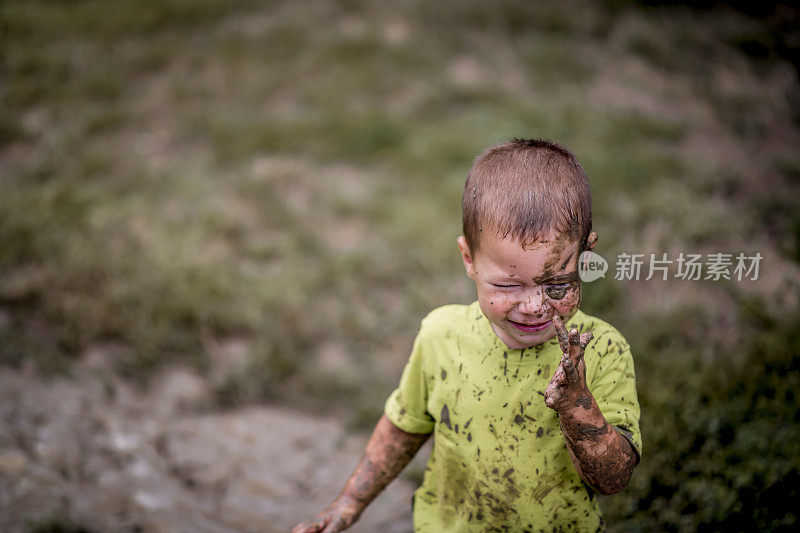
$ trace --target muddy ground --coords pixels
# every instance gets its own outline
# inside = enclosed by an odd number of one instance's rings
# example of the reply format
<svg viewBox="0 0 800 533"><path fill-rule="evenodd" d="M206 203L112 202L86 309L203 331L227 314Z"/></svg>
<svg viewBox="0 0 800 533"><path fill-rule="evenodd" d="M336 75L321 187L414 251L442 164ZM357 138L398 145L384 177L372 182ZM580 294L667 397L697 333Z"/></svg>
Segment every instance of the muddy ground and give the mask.
<svg viewBox="0 0 800 533"><path fill-rule="evenodd" d="M228 412L213 412L206 408L211 404L207 382L186 369L166 369L146 391L113 376L98 352L88 354L75 368L71 376L48 381L29 370L0 369L0 530L12 533L56 523L94 531L286 532L297 522L311 517L336 495L359 458L365 442L364 435L351 436L336 419L316 417L284 408L251 407ZM406 479L397 479L366 512L352 531L397 533L412 532L409 503L414 486Z"/></svg>

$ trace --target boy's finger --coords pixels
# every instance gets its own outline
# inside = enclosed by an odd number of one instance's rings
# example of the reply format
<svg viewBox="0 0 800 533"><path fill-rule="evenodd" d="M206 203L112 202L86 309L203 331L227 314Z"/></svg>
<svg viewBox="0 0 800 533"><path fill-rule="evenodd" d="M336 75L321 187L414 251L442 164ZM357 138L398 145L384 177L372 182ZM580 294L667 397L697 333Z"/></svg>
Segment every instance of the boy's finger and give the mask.
<svg viewBox="0 0 800 533"><path fill-rule="evenodd" d="M587 332L582 334L581 333L579 340L581 348L585 349L588 344L593 338L593 333L591 332Z"/></svg>
<svg viewBox="0 0 800 533"><path fill-rule="evenodd" d="M557 368L552 377L550 383L551 386L555 383L563 383L565 379L565 374L564 359L562 359L561 364Z"/></svg>
<svg viewBox="0 0 800 533"><path fill-rule="evenodd" d="M562 318L556 314L552 319L555 326L559 342L562 352L567 353L569 350L568 337L565 325Z"/></svg>
<svg viewBox="0 0 800 533"><path fill-rule="evenodd" d="M593 338L593 334L591 332L587 332L580 335L579 342L580 351L579 354L579 359L584 357L583 356L586 348L589 343Z"/></svg>
<svg viewBox="0 0 800 533"><path fill-rule="evenodd" d="M312 526L311 533L320 533L326 530L326 526L330 526L331 519L330 515L326 514L326 515L314 521L311 525Z"/></svg>
<svg viewBox="0 0 800 533"><path fill-rule="evenodd" d="M580 340L578 330L573 328L569 331L568 340L569 347L568 350L569 356L573 363L576 365L579 359L581 350L580 347Z"/></svg>
<svg viewBox="0 0 800 533"><path fill-rule="evenodd" d="M553 400L556 395L556 391L558 388L558 384L551 382L545 390L544 397L546 405L552 406L550 402Z"/></svg>
<svg viewBox="0 0 800 533"><path fill-rule="evenodd" d="M293 528L291 533L314 533L320 531L324 525L317 522L309 523L311 522L306 522L299 524Z"/></svg>
<svg viewBox="0 0 800 533"><path fill-rule="evenodd" d="M336 533L343 530L345 526L345 521L341 517L332 521L321 533Z"/></svg>
<svg viewBox="0 0 800 533"><path fill-rule="evenodd" d="M556 390L565 386L565 376L563 368L559 368L555 373L553 377L546 388L545 395L554 393Z"/></svg>
<svg viewBox="0 0 800 533"><path fill-rule="evenodd" d="M574 346L579 345L580 341L578 330L576 328L572 328L569 332L569 344L570 346Z"/></svg>
<svg viewBox="0 0 800 533"><path fill-rule="evenodd" d="M564 377L567 382L572 381L576 378L577 370L575 364L572 360L569 354L565 353L562 358L561 365L564 371Z"/></svg>
<svg viewBox="0 0 800 533"><path fill-rule="evenodd" d="M552 385L547 388L545 392L545 404L552 409L557 402L557 398Z"/></svg>

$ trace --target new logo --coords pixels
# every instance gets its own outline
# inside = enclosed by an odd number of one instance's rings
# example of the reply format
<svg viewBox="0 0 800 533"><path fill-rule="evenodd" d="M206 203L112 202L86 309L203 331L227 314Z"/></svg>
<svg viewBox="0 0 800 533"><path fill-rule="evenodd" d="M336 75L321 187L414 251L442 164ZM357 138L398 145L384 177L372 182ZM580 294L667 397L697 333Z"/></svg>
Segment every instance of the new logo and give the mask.
<svg viewBox="0 0 800 533"><path fill-rule="evenodd" d="M604 275L608 269L608 262L601 256L591 251L584 251L579 257L579 277L584 282L590 282L606 276Z"/></svg>

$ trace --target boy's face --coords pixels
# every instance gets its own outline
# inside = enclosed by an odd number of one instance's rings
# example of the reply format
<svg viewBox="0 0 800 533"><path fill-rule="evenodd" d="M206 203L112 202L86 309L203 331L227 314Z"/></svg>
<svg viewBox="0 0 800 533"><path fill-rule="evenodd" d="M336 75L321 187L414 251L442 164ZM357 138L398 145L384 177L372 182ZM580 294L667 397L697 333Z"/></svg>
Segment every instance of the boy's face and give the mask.
<svg viewBox="0 0 800 533"><path fill-rule="evenodd" d="M580 247L578 242L564 234L552 234L529 247L523 248L518 241L509 237L502 239L491 232L484 232L478 252L472 255L464 237L459 237L458 242L468 276L475 281L480 307L489 321L494 332L509 348L516 349L527 348L541 344L556 336L556 331L552 319L556 313L566 321L577 311L581 301L581 288L577 270ZM590 238L591 248L597 236L593 234Z"/></svg>

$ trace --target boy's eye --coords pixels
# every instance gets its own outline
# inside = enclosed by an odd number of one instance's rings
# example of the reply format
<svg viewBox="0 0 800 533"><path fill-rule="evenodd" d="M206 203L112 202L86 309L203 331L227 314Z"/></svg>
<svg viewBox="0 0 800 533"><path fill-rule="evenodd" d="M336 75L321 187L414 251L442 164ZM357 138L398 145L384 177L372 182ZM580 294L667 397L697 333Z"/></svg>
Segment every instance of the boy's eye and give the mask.
<svg viewBox="0 0 800 533"><path fill-rule="evenodd" d="M503 289L509 289L518 287L520 285L514 284L499 284L491 283L492 286Z"/></svg>
<svg viewBox="0 0 800 533"><path fill-rule="evenodd" d="M554 300L559 300L564 298L570 288L570 284L561 284L557 285L552 285L545 288L545 292L548 297Z"/></svg>

